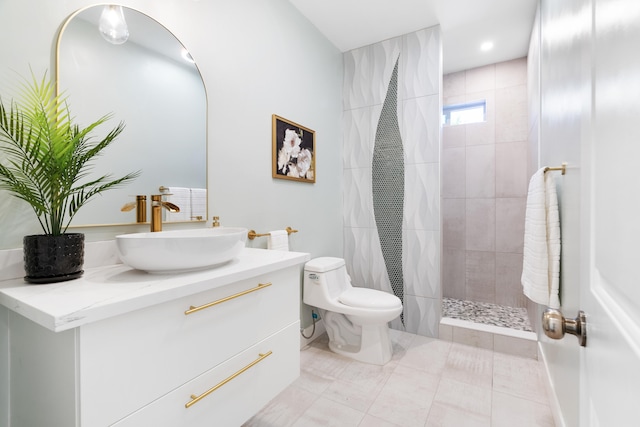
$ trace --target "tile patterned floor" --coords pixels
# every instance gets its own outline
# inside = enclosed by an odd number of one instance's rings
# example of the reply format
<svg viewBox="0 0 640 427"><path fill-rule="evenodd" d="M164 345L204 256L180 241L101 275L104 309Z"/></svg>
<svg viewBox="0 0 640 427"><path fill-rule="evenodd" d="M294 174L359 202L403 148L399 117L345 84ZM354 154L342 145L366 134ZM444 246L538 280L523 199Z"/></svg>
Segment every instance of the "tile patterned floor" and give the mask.
<svg viewBox="0 0 640 427"><path fill-rule="evenodd" d="M394 352L393 360L383 367L356 362L328 351L326 333L301 351L301 376L242 427L414 427L452 426L524 427L555 426L548 402L541 363L534 360L391 330Z"/></svg>
<svg viewBox="0 0 640 427"><path fill-rule="evenodd" d="M504 306L488 303L476 302L447 298L443 298L442 308L444 317L466 320L491 325L526 331L532 331L528 317L526 308L519 308Z"/></svg>

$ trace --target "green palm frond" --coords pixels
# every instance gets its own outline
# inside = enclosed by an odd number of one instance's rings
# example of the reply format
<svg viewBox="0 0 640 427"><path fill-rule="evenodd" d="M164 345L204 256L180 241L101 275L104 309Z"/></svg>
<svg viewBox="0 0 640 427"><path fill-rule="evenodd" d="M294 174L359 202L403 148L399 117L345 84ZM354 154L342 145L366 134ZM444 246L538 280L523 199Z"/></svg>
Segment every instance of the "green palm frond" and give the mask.
<svg viewBox="0 0 640 427"><path fill-rule="evenodd" d="M46 234L58 235L64 233L78 210L91 199L102 192L125 184L139 176L139 171L117 178L107 174L81 184L89 175L95 160L124 130L124 123L120 123L101 139L91 136L94 130L112 118L109 113L84 128L74 124L65 97L55 94L54 86L45 76L39 81L32 73L31 80L24 80L20 90L20 101L12 100L6 105L0 97L0 187L30 204Z"/></svg>

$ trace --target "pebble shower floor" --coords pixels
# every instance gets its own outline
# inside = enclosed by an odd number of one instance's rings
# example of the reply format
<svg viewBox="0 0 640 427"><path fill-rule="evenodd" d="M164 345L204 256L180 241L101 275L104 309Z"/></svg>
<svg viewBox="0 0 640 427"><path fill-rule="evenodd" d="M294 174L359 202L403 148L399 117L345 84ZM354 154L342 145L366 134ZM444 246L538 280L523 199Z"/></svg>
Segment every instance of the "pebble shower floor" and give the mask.
<svg viewBox="0 0 640 427"><path fill-rule="evenodd" d="M449 298L443 298L443 317L458 319L496 326L505 327L512 329L526 331L532 331L528 317L526 308L518 308L498 305L494 304L461 300Z"/></svg>

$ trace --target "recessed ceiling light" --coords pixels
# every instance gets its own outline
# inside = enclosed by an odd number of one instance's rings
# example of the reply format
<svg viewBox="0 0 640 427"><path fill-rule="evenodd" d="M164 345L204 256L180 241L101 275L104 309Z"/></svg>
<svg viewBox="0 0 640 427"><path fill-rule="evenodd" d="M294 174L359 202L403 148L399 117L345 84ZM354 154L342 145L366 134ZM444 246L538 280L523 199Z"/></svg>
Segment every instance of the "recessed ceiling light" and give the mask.
<svg viewBox="0 0 640 427"><path fill-rule="evenodd" d="M480 49L483 51L487 51L491 50L494 46L494 43L490 41L486 41L481 44Z"/></svg>

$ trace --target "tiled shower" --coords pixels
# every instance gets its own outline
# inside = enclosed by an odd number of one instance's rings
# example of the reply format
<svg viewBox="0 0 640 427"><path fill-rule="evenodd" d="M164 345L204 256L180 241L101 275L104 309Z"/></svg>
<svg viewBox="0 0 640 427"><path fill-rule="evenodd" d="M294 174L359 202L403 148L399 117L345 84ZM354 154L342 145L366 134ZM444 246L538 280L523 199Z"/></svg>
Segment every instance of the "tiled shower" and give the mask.
<svg viewBox="0 0 640 427"><path fill-rule="evenodd" d="M520 287L525 206L528 180L527 63L524 58L442 76L440 28L434 27L344 53L344 142L343 169L344 255L354 284L392 292L403 300L404 310L402 317L393 322L392 327L425 336L438 337L443 298L524 308L527 304ZM440 127L442 105L465 103L486 99L486 121L482 123Z"/></svg>
<svg viewBox="0 0 640 427"><path fill-rule="evenodd" d="M523 250L524 220L528 182L528 158L527 69L526 58L522 58L446 75L444 79L443 100L445 105L457 104L486 99L486 122L443 127L442 152L443 275L443 296L453 298L517 307L527 307L520 283Z"/></svg>
<svg viewBox="0 0 640 427"><path fill-rule="evenodd" d="M527 59L522 58L445 75L443 81L443 105L454 105L486 100L486 119L483 123L443 126L442 151L443 281L443 316L531 332L527 311L527 300L522 291L520 280L522 269L524 223L529 174L529 161L527 93ZM523 335L533 340L533 333ZM463 315L458 307L465 307Z"/></svg>

